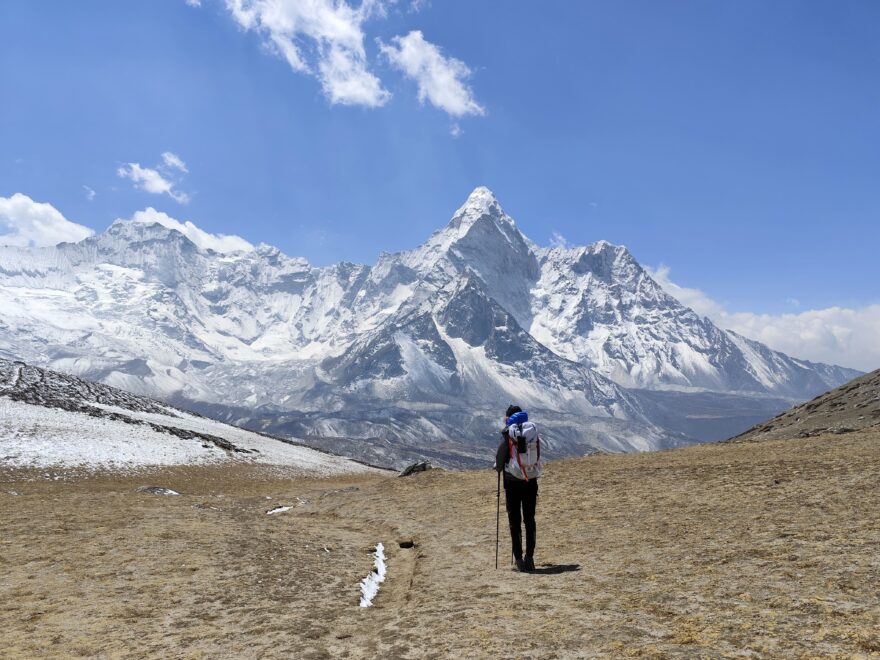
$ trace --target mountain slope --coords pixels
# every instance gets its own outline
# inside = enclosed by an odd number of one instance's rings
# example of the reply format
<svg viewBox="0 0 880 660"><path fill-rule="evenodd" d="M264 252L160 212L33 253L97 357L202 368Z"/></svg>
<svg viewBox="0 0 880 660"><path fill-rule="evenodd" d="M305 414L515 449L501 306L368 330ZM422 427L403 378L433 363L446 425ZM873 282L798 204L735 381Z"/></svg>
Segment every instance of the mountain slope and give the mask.
<svg viewBox="0 0 880 660"><path fill-rule="evenodd" d="M71 467L87 469L133 470L142 467L226 463L259 464L283 466L287 474L316 475L334 475L370 471L367 467L349 460L234 427L111 387L66 375L0 359L0 462L6 467Z"/></svg>
<svg viewBox="0 0 880 660"><path fill-rule="evenodd" d="M794 407L766 422L757 425L733 439L737 441L773 440L810 437L829 433L841 434L870 429L880 429L880 370L876 370L817 397L807 403Z"/></svg>
<svg viewBox="0 0 880 660"><path fill-rule="evenodd" d="M726 392L737 391L769 394L797 399L826 389L858 373L848 369L810 364L790 357L716 326L707 318L701 317L665 292L636 261L626 248L600 241L587 247L541 250L541 278L533 289L531 333L543 343L566 357L589 365L621 384L632 387L664 387L695 388Z"/></svg>

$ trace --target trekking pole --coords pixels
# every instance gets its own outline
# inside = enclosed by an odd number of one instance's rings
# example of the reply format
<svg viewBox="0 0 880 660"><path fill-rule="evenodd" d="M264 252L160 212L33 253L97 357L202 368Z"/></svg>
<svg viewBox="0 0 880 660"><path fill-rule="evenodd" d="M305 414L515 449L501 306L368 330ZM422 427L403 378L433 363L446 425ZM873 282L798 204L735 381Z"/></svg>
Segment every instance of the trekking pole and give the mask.
<svg viewBox="0 0 880 660"><path fill-rule="evenodd" d="M498 471L497 478L496 512L496 537L495 560L495 569L498 570L498 560L500 513L500 495L501 475Z"/></svg>

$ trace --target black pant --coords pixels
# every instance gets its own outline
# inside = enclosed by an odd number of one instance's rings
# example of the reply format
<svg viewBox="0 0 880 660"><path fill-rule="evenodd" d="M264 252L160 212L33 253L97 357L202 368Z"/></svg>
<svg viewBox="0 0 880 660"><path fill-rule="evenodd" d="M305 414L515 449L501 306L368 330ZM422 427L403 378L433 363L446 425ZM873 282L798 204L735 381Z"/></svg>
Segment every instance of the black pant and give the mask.
<svg viewBox="0 0 880 660"><path fill-rule="evenodd" d="M521 523L524 519L526 534L526 556L533 558L536 540L536 532L535 515L538 490L537 478L527 481L521 480L505 479L505 491L506 507L510 529L513 554L516 559L523 559Z"/></svg>

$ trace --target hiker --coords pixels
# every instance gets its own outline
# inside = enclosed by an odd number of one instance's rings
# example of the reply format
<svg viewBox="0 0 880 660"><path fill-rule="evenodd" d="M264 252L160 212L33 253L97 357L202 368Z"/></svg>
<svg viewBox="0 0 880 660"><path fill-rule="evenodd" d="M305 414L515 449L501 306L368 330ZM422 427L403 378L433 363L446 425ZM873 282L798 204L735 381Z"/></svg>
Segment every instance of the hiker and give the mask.
<svg viewBox="0 0 880 660"><path fill-rule="evenodd" d="M496 453L495 470L503 475L505 498L511 537L513 557L520 572L531 572L535 571L534 556L536 537L535 515L538 490L538 478L540 474L540 441L536 425L528 421L528 414L518 406L510 405L505 414L502 438ZM526 548L523 556L521 524L524 520L526 533Z"/></svg>

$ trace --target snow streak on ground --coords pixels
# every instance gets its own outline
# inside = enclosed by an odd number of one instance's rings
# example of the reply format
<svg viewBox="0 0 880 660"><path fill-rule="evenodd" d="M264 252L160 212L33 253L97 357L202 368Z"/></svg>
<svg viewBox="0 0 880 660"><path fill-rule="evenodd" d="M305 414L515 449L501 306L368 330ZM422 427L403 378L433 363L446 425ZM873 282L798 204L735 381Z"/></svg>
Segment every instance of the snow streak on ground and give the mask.
<svg viewBox="0 0 880 660"><path fill-rule="evenodd" d="M288 511L292 509L292 506L279 506L274 508L267 511L267 515L271 515Z"/></svg>
<svg viewBox="0 0 880 660"><path fill-rule="evenodd" d="M384 547L382 543L378 543L374 552L375 562L375 568L361 583L361 594L360 607L368 607L372 606L372 602L378 592L380 584L385 580L386 570Z"/></svg>

